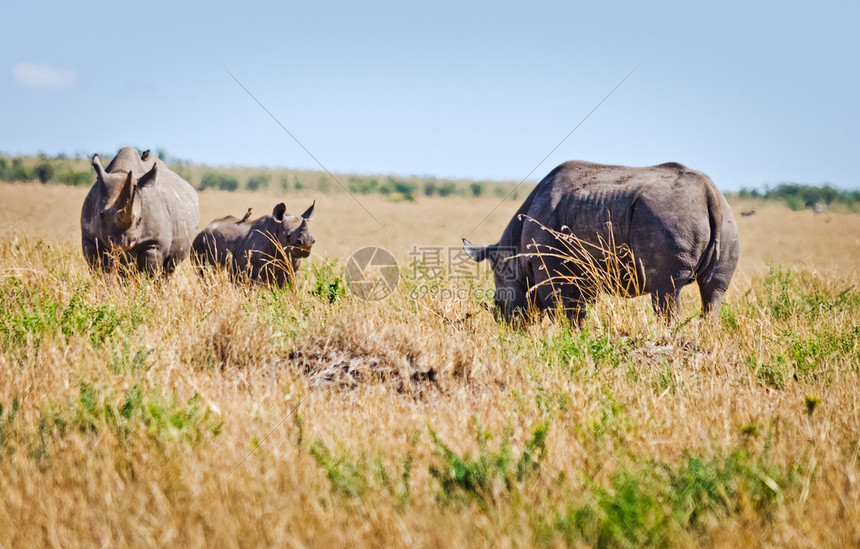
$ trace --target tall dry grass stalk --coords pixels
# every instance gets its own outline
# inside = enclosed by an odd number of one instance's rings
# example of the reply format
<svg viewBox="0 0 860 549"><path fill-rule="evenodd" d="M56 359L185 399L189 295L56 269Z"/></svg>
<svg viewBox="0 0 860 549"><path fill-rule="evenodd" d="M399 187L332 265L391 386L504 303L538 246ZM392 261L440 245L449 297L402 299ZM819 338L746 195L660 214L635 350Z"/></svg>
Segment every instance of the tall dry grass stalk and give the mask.
<svg viewBox="0 0 860 549"><path fill-rule="evenodd" d="M453 292L410 297L425 281L403 270L401 285L385 300L365 303L344 290L342 256L324 250L359 248L376 224L362 215L325 219L322 206L313 230L324 255L305 262L288 289L234 284L226 273L207 270L201 276L186 262L169 279L91 275L74 239L34 222L64 204L46 189L32 187L44 208L5 232L0 241L0 543L10 547L39 545L184 546L321 546L706 545L851 546L860 540L858 365L860 361L860 293L857 289L856 217L834 215L827 225L819 218L781 210L780 240L790 235L810 250L767 269L757 266L778 249L749 245L777 223L766 210L740 221L743 260L717 326L696 320L697 299L684 299L680 321L667 326L655 317L647 300L600 296L581 331L545 319L517 331L496 323L483 306L490 278L433 280ZM421 220L465 206L442 200L399 205L388 224L409 217L390 248L405 266L409 245L452 241L470 229L465 219L434 232ZM836 250L811 248L826 235ZM0 209L14 193L0 186ZM487 232L500 231L501 219Z"/></svg>
<svg viewBox="0 0 860 549"><path fill-rule="evenodd" d="M578 313L603 295L613 295L627 298L641 296L645 281L640 279L641 267L627 243L617 243L611 221L607 221L604 233L598 233L594 242L583 239L576 235L566 226L557 231L526 215L519 215L520 219L538 225L539 229L550 236L552 244L532 243L527 247L528 251L511 256L510 260L522 258L537 258L540 264L539 270L546 276L528 288L528 297L533 301L538 291L545 286L549 286L551 295L561 295L564 287L573 286L578 297L574 307ZM568 315L571 308L559 300L560 316Z"/></svg>

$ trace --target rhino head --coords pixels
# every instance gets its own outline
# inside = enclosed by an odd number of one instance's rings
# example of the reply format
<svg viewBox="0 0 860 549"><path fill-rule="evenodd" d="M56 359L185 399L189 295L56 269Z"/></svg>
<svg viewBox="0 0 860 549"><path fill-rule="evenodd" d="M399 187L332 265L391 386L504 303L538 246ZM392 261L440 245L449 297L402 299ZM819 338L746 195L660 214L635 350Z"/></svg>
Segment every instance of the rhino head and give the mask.
<svg viewBox="0 0 860 549"><path fill-rule="evenodd" d="M511 247L502 246L498 244L486 246L471 243L464 238L463 240L464 250L469 257L476 262L489 261L492 269L496 288L494 297L496 318L511 321L527 313L529 309L528 293L529 283L517 257L517 250Z"/></svg>
<svg viewBox="0 0 860 549"><path fill-rule="evenodd" d="M105 202L99 211L95 231L101 241L117 252L125 252L137 246L142 230L142 202L140 198L140 189L150 185L157 179L157 165L153 166L151 170L138 179L131 172L115 171L108 173L104 169L97 154L92 157L92 165L96 169L98 180L105 187Z"/></svg>
<svg viewBox="0 0 860 549"><path fill-rule="evenodd" d="M277 232L276 237L281 247L291 256L301 258L308 257L315 240L311 233L308 222L314 219L315 213L315 202L300 216L286 214L286 207L284 203L277 204L273 210L272 216L277 225Z"/></svg>

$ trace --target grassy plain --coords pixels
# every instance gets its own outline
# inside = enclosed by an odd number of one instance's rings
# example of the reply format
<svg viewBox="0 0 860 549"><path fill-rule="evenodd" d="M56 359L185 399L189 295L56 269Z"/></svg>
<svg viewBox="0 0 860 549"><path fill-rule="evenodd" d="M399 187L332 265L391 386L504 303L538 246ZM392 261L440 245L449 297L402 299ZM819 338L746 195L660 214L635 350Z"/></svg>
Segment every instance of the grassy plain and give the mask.
<svg viewBox="0 0 860 549"><path fill-rule="evenodd" d="M315 253L290 289L274 291L234 285L216 273L198 277L186 262L168 281L103 279L88 272L79 249L79 212L86 190L59 186L1 184L0 197L0 546L442 546L447 547L704 545L847 546L860 544L860 410L857 399L860 371L860 215L797 213L780 206L735 202L743 255L717 328L694 317L700 307L694 287L685 290L682 321L666 327L651 313L648 299L601 298L582 332L546 321L519 331L497 324L483 306L490 279L417 278L409 265L412 246L457 246L462 235L480 243L495 240L518 204L507 200L470 236L471 231L497 203L496 199L451 197L392 203L371 195L358 198L385 229L347 195L288 194L288 210L300 213L316 198ZM366 244L386 247L400 260L403 280L388 299L365 303L349 293L343 281L345 257ZM203 224L223 214L266 213L281 198L274 194L206 191L200 195ZM753 205L757 215L739 216Z"/></svg>

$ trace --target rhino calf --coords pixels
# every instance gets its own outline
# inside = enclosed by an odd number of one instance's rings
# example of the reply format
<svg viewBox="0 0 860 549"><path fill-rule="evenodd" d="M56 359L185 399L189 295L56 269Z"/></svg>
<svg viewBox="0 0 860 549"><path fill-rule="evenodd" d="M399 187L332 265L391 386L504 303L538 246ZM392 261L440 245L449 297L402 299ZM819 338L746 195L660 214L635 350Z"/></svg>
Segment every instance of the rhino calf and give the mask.
<svg viewBox="0 0 860 549"><path fill-rule="evenodd" d="M82 247L84 255L91 268L112 271L121 266L120 272L125 273L135 270L153 275L163 272L169 273L189 255L193 236L199 224L199 209L197 193L191 186L159 159L146 153L141 158L133 147L122 148L105 170L98 155L91 157L98 178L84 201L81 214Z"/></svg>
<svg viewBox="0 0 860 549"><path fill-rule="evenodd" d="M242 218L229 216L213 220L193 241L193 253L195 262L201 265L207 264L229 269L232 275L246 275L255 282L282 286L289 282L300 267L301 259L309 256L314 240L307 223L315 217L315 202L300 216L287 214L285 203L280 203L275 206L271 215L263 216L255 220L250 219L251 210Z"/></svg>
<svg viewBox="0 0 860 549"><path fill-rule="evenodd" d="M494 273L497 311L508 321L531 310L564 311L573 325L581 324L587 307L604 290L630 297L650 293L655 311L670 318L678 312L680 288L695 281L699 285L703 315L717 316L739 258L738 230L728 203L708 176L676 163L637 168L572 161L558 166L535 187L494 246L479 246L463 240L466 253L475 261L490 260Z"/></svg>

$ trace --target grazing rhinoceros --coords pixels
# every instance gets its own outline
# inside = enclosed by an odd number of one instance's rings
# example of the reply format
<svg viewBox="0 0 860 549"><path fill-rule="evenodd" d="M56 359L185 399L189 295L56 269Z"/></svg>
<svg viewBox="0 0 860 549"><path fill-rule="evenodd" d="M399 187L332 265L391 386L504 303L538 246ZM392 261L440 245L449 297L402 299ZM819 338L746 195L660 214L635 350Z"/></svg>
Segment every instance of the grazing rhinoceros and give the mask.
<svg viewBox="0 0 860 549"><path fill-rule="evenodd" d="M649 293L656 312L672 317L677 313L680 288L695 281L699 286L704 315L718 315L723 296L731 280L739 255L738 230L728 203L708 176L675 163L639 168L571 161L558 166L536 186L504 231L499 243L484 247L463 240L466 253L475 261L490 260L494 271L497 311L507 320L533 309L565 312L572 324L579 325L586 315L586 305L594 301L599 293L609 291L630 297Z"/></svg>
<svg viewBox="0 0 860 549"><path fill-rule="evenodd" d="M315 216L315 203L300 216L287 214L285 203L278 203L271 214L250 221L250 209L242 219L230 216L214 220L195 238L193 245L195 262L229 268L233 275L245 274L253 281L281 286L290 281L299 268L302 258L308 257L315 241L310 231L308 223Z"/></svg>
<svg viewBox="0 0 860 549"><path fill-rule="evenodd" d="M141 158L133 147L124 147L105 170L98 155L91 157L98 178L84 201L81 216L82 244L84 256L92 268L110 271L121 265L153 275L163 271L169 273L190 253L193 236L199 224L199 210L197 193L191 186L159 159L145 152Z"/></svg>

